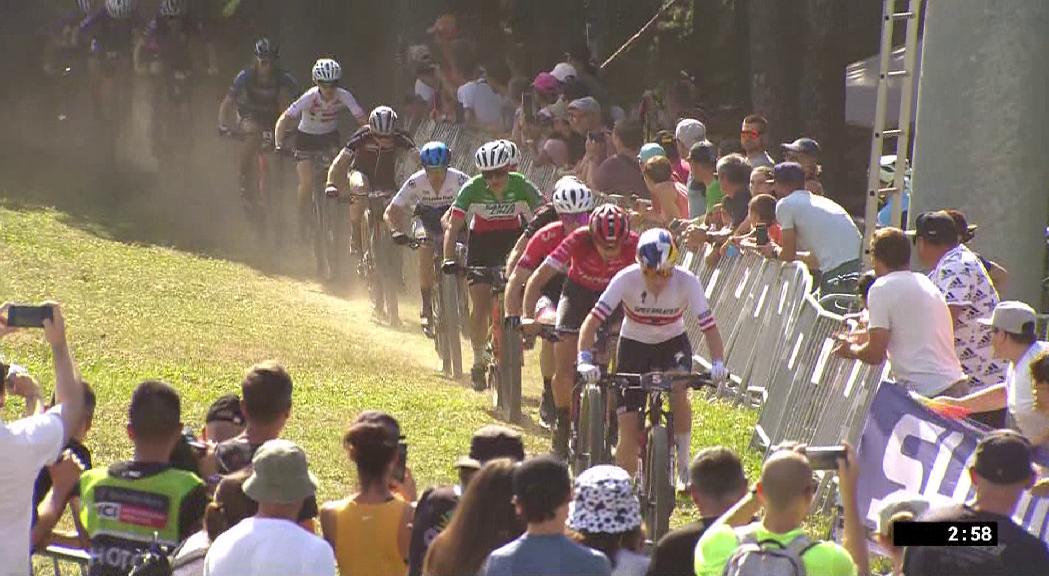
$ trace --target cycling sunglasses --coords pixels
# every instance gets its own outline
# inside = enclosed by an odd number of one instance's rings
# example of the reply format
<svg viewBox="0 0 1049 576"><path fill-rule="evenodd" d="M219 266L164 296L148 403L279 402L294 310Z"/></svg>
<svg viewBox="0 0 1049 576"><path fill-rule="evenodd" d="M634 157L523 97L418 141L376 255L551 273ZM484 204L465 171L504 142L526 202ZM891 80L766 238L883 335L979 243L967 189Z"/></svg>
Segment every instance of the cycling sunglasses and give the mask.
<svg viewBox="0 0 1049 576"><path fill-rule="evenodd" d="M482 176L484 180L488 181L500 179L508 175L510 169L506 168L501 168L501 169L489 171L482 172Z"/></svg>
<svg viewBox="0 0 1049 576"><path fill-rule="evenodd" d="M667 278L671 276L673 272L673 268L662 270L643 267L642 266L641 270L644 276L652 278L656 277Z"/></svg>
<svg viewBox="0 0 1049 576"><path fill-rule="evenodd" d="M563 224L574 224L579 226L586 225L589 221L590 214L586 211L581 213L569 214L562 214L558 216Z"/></svg>
<svg viewBox="0 0 1049 576"><path fill-rule="evenodd" d="M327 88L337 87L339 83L336 81L332 82L318 81L317 84L320 87L329 87Z"/></svg>

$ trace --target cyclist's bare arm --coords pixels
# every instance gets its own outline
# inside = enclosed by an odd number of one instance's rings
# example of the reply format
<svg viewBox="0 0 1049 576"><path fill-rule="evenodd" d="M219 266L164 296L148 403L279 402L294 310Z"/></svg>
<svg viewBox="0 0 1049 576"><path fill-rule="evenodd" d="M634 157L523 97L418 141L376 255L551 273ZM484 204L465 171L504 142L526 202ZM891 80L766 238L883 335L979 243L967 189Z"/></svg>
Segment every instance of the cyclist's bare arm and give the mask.
<svg viewBox="0 0 1049 576"><path fill-rule="evenodd" d="M327 176L327 185L333 185L343 194L349 192L349 170L352 165L355 154L343 148L333 161L329 168Z"/></svg>
<svg viewBox="0 0 1049 576"><path fill-rule="evenodd" d="M712 360L724 360L724 346L722 338L716 325L709 328L703 332L704 336L706 339Z"/></svg>
<svg viewBox="0 0 1049 576"><path fill-rule="evenodd" d="M506 316L521 316L522 305L525 287L528 280L534 270L520 266L514 266L508 278L506 287L504 293L504 307Z"/></svg>
<svg viewBox="0 0 1049 576"><path fill-rule="evenodd" d="M592 312L588 314L581 327L578 339L578 351L585 351L592 350L595 344L597 333L604 321Z"/></svg>
<svg viewBox="0 0 1049 576"><path fill-rule="evenodd" d="M556 268L544 262L530 277L526 284L523 301L522 318L530 319L533 317L536 304L541 294L543 289L559 272Z"/></svg>
<svg viewBox="0 0 1049 576"><path fill-rule="evenodd" d="M229 127L235 123L230 121L236 119L236 103L233 97L227 93L220 105L218 116L218 125L221 127Z"/></svg>
<svg viewBox="0 0 1049 576"><path fill-rule="evenodd" d="M516 267L518 261L524 252L530 239L524 234L522 234L514 246L509 255L508 258L506 270L509 275Z"/></svg>
<svg viewBox="0 0 1049 576"><path fill-rule="evenodd" d="M445 233L443 241L443 253L446 260L454 259L455 255L455 250L456 240L464 229L466 224L466 220L464 216L452 214L449 218L445 227Z"/></svg>
<svg viewBox="0 0 1049 576"><path fill-rule="evenodd" d="M286 133L290 132L291 126L292 123L298 120L297 116L290 114L287 108L279 117L275 126L274 131L275 146L279 148L283 147L283 140Z"/></svg>
<svg viewBox="0 0 1049 576"><path fill-rule="evenodd" d="M409 214L406 208L390 202L384 214L384 220L391 231L396 232L407 233L409 218Z"/></svg>

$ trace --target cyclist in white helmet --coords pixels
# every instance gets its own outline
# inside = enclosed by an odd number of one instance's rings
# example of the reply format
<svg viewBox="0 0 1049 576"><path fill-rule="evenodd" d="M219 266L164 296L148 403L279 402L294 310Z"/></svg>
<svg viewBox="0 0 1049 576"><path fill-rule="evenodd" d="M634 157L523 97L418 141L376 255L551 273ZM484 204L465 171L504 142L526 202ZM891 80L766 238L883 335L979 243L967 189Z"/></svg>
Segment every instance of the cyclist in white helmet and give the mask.
<svg viewBox="0 0 1049 576"><path fill-rule="evenodd" d="M536 231L527 242L522 254L513 267L508 280L505 292L505 316L510 317L520 317L525 285L532 274L559 245L567 235L579 227L586 226L595 203L591 190L574 176L564 176L555 185L551 203L558 219ZM543 381L543 393L540 405L541 423L548 427L553 425L554 409L552 390L552 381L554 374L553 344L545 340L541 344L540 365ZM556 311L556 305L560 298L564 277L563 273L545 285L536 307L535 318L548 317Z"/></svg>
<svg viewBox="0 0 1049 576"><path fill-rule="evenodd" d="M531 221L535 209L543 202L536 187L522 175L509 170L510 152L504 144L494 140L481 146L475 154L475 164L480 173L464 185L457 195L446 224L443 250L445 261L443 269L445 273L457 273L459 264L455 259L455 241L469 222L470 231L467 249L467 267L505 267L507 257L523 228L522 220ZM492 291L489 278L471 275L468 279L471 302L470 334L474 355L474 365L470 373L475 389L482 390L486 384L483 352L487 337L491 306Z"/></svg>
<svg viewBox="0 0 1049 576"><path fill-rule="evenodd" d="M300 231L304 239L308 237L311 193L313 186L313 158L319 153L336 149L339 145L339 136L337 127L339 111L346 110L353 114L358 124L365 124L367 120L365 111L349 91L339 86L342 76L342 70L339 62L329 58L321 58L316 61L312 69L312 78L315 85L290 105L278 119L274 131L275 147L282 150L292 122L298 120L295 146L298 180L298 200Z"/></svg>

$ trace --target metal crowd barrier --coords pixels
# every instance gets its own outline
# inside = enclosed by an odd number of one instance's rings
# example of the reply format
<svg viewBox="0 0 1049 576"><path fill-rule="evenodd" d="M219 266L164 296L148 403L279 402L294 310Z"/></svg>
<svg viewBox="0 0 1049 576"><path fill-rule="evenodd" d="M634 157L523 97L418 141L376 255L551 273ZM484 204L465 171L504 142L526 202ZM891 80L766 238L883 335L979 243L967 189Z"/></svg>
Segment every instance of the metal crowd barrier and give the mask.
<svg viewBox="0 0 1049 576"><path fill-rule="evenodd" d="M78 574L81 576L87 576L90 557L86 551L53 545L35 553L35 557L49 560L54 576L58 576Z"/></svg>

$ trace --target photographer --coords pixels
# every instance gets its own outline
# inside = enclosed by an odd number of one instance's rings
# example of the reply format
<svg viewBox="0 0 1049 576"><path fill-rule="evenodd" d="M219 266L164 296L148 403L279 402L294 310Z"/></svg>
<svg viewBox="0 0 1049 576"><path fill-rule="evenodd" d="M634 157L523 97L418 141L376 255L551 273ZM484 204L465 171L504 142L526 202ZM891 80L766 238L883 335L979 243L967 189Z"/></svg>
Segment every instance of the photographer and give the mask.
<svg viewBox="0 0 1049 576"><path fill-rule="evenodd" d="M801 527L808 515L817 487L812 464L803 446L782 447L765 460L759 481L750 493L724 514L703 534L696 547L695 572L698 576L721 575L727 565L734 566L739 575L764 574L779 563L804 564L805 573L826 576L849 576L868 573L867 547L856 503L856 487L859 475L859 468L854 450L846 444L836 467L845 520L844 547L832 542L810 540ZM751 523L752 518L763 509L762 521Z"/></svg>
<svg viewBox="0 0 1049 576"><path fill-rule="evenodd" d="M83 417L84 396L67 343L63 316L58 303L47 303L42 322L44 337L51 346L56 376L55 393L56 405L44 413L36 413L40 400L39 389L22 381L9 389L10 381L5 377L4 386L0 387L0 407L4 403L8 392L26 398L27 408L32 401L33 407L24 418L9 423L0 421L0 452L4 459L4 466L0 467L0 491L5 495L0 501L0 568L8 573L21 574L28 573L30 565L30 523L34 480L44 466L56 460ZM0 338L17 330L10 320L11 304L4 304L0 309Z"/></svg>

